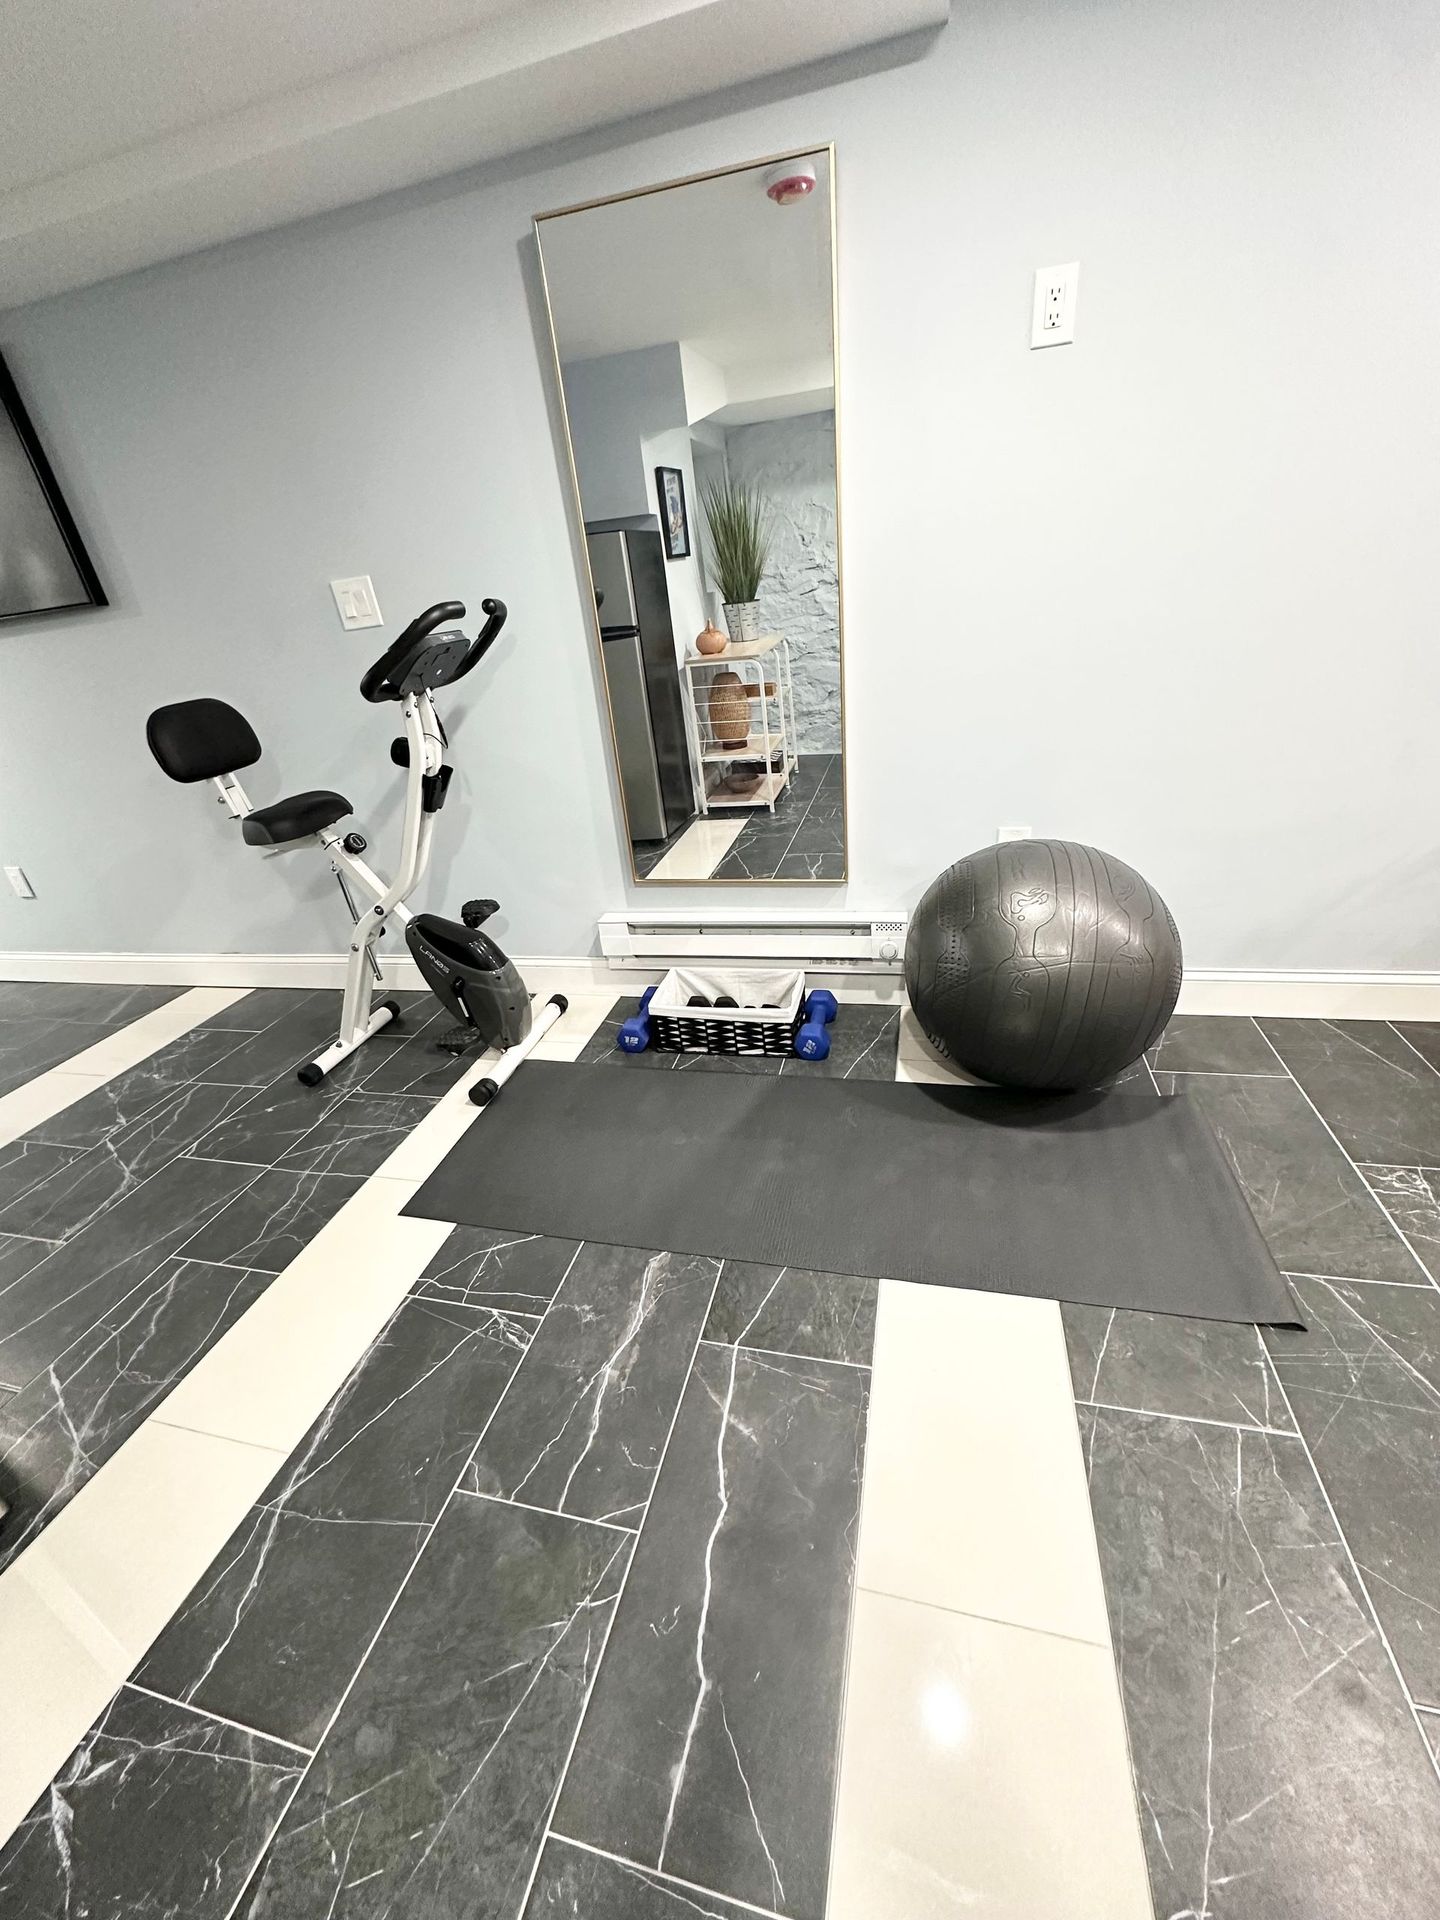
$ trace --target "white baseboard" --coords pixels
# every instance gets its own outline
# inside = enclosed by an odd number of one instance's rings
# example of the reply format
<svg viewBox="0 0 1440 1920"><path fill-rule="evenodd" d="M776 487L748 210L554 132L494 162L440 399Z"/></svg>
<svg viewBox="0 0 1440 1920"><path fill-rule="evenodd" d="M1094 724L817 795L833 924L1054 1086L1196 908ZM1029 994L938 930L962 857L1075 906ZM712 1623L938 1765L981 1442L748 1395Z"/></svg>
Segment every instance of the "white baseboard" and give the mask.
<svg viewBox="0 0 1440 1920"><path fill-rule="evenodd" d="M1196 968L1186 970L1178 1006L1179 1013L1262 1015L1283 1017L1426 1020L1440 1021L1440 972L1355 972L1323 970L1251 970Z"/></svg>
<svg viewBox="0 0 1440 1920"><path fill-rule="evenodd" d="M1260 1014L1281 1017L1440 1020L1440 972L1377 972L1253 970L1194 968L1187 971L1179 1003L1181 1013ZM332 954L149 954L36 952L0 954L0 980L225 987L340 987L344 974L343 956ZM598 956L516 956L517 964L533 992L638 992L651 976L631 968L617 969ZM890 1002L900 999L903 985L898 974L813 973L813 984L830 986L852 1000ZM398 988L419 988L424 984L409 956L385 962L386 983Z"/></svg>

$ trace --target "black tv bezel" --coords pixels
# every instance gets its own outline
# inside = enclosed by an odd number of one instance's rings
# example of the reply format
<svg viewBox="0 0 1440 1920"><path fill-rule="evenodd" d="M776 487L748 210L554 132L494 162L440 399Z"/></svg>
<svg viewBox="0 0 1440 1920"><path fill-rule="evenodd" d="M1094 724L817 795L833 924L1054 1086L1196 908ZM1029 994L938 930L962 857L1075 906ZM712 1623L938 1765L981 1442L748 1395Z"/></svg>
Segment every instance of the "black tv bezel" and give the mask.
<svg viewBox="0 0 1440 1920"><path fill-rule="evenodd" d="M10 613L0 612L0 624L108 606L109 601L3 356L0 353L0 409L6 414L30 463L57 528L88 598L41 608L20 609Z"/></svg>

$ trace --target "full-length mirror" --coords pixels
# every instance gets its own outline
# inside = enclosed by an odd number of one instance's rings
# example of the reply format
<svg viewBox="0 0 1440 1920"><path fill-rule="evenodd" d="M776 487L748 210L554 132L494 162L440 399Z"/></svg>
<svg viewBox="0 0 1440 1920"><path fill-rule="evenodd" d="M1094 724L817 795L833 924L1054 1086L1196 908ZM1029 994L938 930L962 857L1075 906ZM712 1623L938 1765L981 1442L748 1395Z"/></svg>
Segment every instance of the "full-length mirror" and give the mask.
<svg viewBox="0 0 1440 1920"><path fill-rule="evenodd" d="M843 691L837 464L832 153L824 148L538 217L536 223L596 616L602 678L635 877L652 881L837 882L846 877Z"/></svg>

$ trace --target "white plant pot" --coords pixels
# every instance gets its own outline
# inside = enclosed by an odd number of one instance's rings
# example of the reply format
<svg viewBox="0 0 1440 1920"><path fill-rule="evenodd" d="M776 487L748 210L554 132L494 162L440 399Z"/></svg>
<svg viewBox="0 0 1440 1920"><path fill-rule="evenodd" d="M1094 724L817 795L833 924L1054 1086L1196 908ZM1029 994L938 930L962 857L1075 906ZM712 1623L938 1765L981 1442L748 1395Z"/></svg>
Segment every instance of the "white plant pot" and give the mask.
<svg viewBox="0 0 1440 1920"><path fill-rule="evenodd" d="M761 632L758 600L741 603L726 603L723 608L724 618L731 642L737 644L758 639Z"/></svg>

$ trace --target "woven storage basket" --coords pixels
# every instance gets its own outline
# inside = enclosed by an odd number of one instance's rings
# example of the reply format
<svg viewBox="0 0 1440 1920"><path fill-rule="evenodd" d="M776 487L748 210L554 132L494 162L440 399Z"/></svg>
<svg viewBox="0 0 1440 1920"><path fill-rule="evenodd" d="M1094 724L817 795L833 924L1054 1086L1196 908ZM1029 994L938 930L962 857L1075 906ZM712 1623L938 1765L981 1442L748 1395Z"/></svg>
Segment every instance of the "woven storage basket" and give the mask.
<svg viewBox="0 0 1440 1920"><path fill-rule="evenodd" d="M657 989L648 1006L651 1043L657 1050L754 1057L791 1055L804 1018L805 980L803 971L791 969L715 970L671 969ZM692 1007L687 1002L697 994L711 1002L725 994L742 1003L735 1007Z"/></svg>

